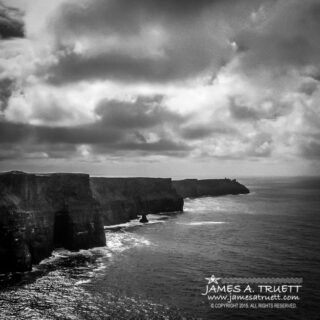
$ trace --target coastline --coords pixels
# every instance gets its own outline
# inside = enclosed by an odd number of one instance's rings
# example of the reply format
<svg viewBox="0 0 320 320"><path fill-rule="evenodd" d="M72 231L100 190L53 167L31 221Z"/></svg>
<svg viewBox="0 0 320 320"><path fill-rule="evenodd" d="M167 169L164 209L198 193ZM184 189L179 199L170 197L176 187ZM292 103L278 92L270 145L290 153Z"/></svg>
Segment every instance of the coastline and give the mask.
<svg viewBox="0 0 320 320"><path fill-rule="evenodd" d="M251 197L242 196L206 197L185 200L184 212L167 217L163 215L150 215L151 224L130 223L105 230L108 246L75 252L64 250L55 250L52 257L43 261L30 272L23 273L6 288L2 286L2 292L8 304L2 306L5 315L20 315L19 319L26 319L24 314L18 312L30 307L29 312L37 319L57 319L62 316L89 319L126 319L134 316L138 319L195 319L201 317L205 319L232 319L237 316L247 319L266 318L272 313L276 318L289 319L316 319L317 302L316 298L318 293L313 280L318 271L313 269L310 260L311 252L315 252L311 241L316 237L319 224L317 218L318 188L309 190L302 194L304 184L293 187L291 182L276 189L279 182L269 183L261 182L257 184L253 183ZM303 293L297 309L269 310L211 309L206 298L200 294L205 290L206 278L213 274L217 277L304 277ZM167 218L161 222L152 223L159 218ZM45 272L40 274L38 268ZM39 300L34 302L35 296Z"/></svg>
<svg viewBox="0 0 320 320"><path fill-rule="evenodd" d="M187 190L194 189L196 183L197 192L193 196L198 196L248 193L249 189L234 180L227 179L219 180L192 180L174 181L170 179L156 178L91 178L86 174L55 173L51 174L32 174L16 171L0 173L0 192L1 196L0 211L0 238L1 272L20 271L31 270L33 265L50 256L53 250L60 247L72 250L86 249L105 245L104 226L126 223L142 214L156 214L170 212L183 212L183 198L191 196Z"/></svg>

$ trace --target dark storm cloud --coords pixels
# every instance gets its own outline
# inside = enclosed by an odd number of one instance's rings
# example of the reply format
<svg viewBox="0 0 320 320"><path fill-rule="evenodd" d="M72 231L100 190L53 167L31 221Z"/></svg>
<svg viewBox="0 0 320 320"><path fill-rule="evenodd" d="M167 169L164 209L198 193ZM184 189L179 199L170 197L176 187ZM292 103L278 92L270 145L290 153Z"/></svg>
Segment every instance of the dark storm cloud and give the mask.
<svg viewBox="0 0 320 320"><path fill-rule="evenodd" d="M288 104L278 102L270 100L263 101L258 104L253 106L249 106L244 103L241 99L241 97L230 98L229 110L233 118L242 121L249 121L265 119L273 120L278 118L278 117L286 115L292 111L292 106Z"/></svg>
<svg viewBox="0 0 320 320"><path fill-rule="evenodd" d="M111 0L107 1L101 0L96 0L89 2L80 2L66 3L59 8L56 27L67 32L72 32L76 34L89 33L94 33L100 29L107 31L112 30L116 30L122 33L134 33L140 30L141 23L155 21L163 21L180 23L184 21L189 22L194 19L198 19L201 13L210 11L213 8L217 9L220 13L231 12L235 9L238 13L245 8L248 12L248 8L254 9L258 8L262 3L275 1L269 0L244 0L240 1L236 0L133 0L129 1L123 0Z"/></svg>
<svg viewBox="0 0 320 320"><path fill-rule="evenodd" d="M101 29L107 32L118 32L122 34L133 34L140 31L142 22L161 21L166 21L174 19L196 19L203 9L209 9L212 5L223 2L220 0L189 0L185 1L181 0L133 0L129 1L123 0L112 0L108 1L100 0L95 0L91 2L66 3L60 7L56 18L58 23L54 24L57 30L64 30L68 33L73 33L77 35L90 34L94 34Z"/></svg>
<svg viewBox="0 0 320 320"><path fill-rule="evenodd" d="M206 127L204 127L200 126L202 127L198 127L184 128L182 131L182 136L186 139L195 140L204 138L209 136L213 134L212 128Z"/></svg>
<svg viewBox="0 0 320 320"><path fill-rule="evenodd" d="M258 120L260 117L260 112L250 108L248 106L235 104L236 103L232 103L231 105L230 103L230 110L231 114L235 119L249 121L254 120Z"/></svg>
<svg viewBox="0 0 320 320"><path fill-rule="evenodd" d="M320 4L318 0L308 0L302 1L298 0L280 1L266 13L266 17L261 24L254 28L247 28L234 38L239 48L245 48L242 58L241 67L245 71L268 68L278 68L283 69L284 67L297 68L313 65L317 66L320 62L320 41L319 37L320 27Z"/></svg>
<svg viewBox="0 0 320 320"><path fill-rule="evenodd" d="M21 13L18 9L5 6L5 5L0 2L0 41L2 37L2 39L18 38L24 37L24 25L21 18Z"/></svg>
<svg viewBox="0 0 320 320"><path fill-rule="evenodd" d="M93 146L93 152L96 154L121 154L125 156L129 154L134 155L163 155L177 157L187 156L192 148L185 143L181 141L177 142L167 139L160 139L159 141L153 142L133 141L127 142L123 141L118 143L112 144L98 144Z"/></svg>
<svg viewBox="0 0 320 320"><path fill-rule="evenodd" d="M0 83L0 159L57 158L85 157L89 160L101 155L133 156L140 160L144 155L191 156L215 157L221 159L254 159L272 156L278 161L284 153L297 154L306 159L318 159L318 139L309 135L319 131L318 111L320 68L320 5L319 0L147 0L64 0L43 6L44 14L40 19L40 2L29 1L26 23L27 38L2 41L1 51L2 77L17 77L13 80L3 78ZM19 22L22 34L21 14L17 11L6 8L0 11L0 27L4 19ZM132 99L142 92L161 92L167 96ZM7 39L14 36L1 27L0 34ZM24 94L10 94L16 85ZM96 103L101 96L110 98ZM123 101L109 99L118 99L121 91ZM102 80L107 80L107 86L103 87ZM181 116L187 113L194 116Z"/></svg>
<svg viewBox="0 0 320 320"><path fill-rule="evenodd" d="M3 120L0 123L0 144L8 149L8 155L20 154L25 147L26 154L40 155L44 152L51 157L62 157L63 152L66 152L66 156L78 146L83 145L88 145L92 147L93 152L102 153L115 153L123 151L131 152L137 154L141 153L178 155L182 152L186 152L190 150L186 143L178 141L167 134L165 128L172 125L177 125L184 122L186 118L160 107L161 99L156 95L154 99L150 98L139 98L131 103L127 102L111 101L105 100L99 103L96 109L96 113L99 118L95 123L86 124L74 126L58 126L54 127L50 126L14 123ZM150 132L159 136L157 140L148 141L146 137ZM70 149L66 148L69 144ZM56 149L61 146L59 150Z"/></svg>
<svg viewBox="0 0 320 320"><path fill-rule="evenodd" d="M32 132L32 126L24 124L18 124L9 122L2 120L4 121L0 121L0 143L13 143L21 141L29 137Z"/></svg>
<svg viewBox="0 0 320 320"><path fill-rule="evenodd" d="M185 127L181 129L181 134L184 139L191 140L197 140L206 138L211 136L226 135L235 134L236 130L226 124L214 124L214 122L211 126L205 125L201 125L196 126L194 125Z"/></svg>
<svg viewBox="0 0 320 320"><path fill-rule="evenodd" d="M185 118L178 114L165 109L158 103L150 102L150 97L146 100L143 98L139 98L134 102L129 103L122 102L105 100L100 103L96 109L96 114L101 116L101 122L107 127L116 128L125 130L135 128L140 128L140 129L152 127L166 123L176 123L183 122Z"/></svg>
<svg viewBox="0 0 320 320"><path fill-rule="evenodd" d="M7 122L0 122L0 143L2 151L2 158L24 157L23 152L27 157L30 153L38 157L42 157L41 153L46 153L48 157L59 158L67 157L74 154L76 146L85 144L91 146L94 154L114 154L118 152L131 152L137 155L142 154L172 155L177 156L183 152L185 155L191 148L185 143L172 141L167 138L161 139L155 142L147 142L142 139L135 139L136 131L131 136L129 132L125 132L116 129L112 130L101 126L101 123L86 126L68 127L56 127L36 126L25 124L15 124Z"/></svg>
<svg viewBox="0 0 320 320"><path fill-rule="evenodd" d="M14 85L14 80L13 80L9 78L2 78L4 79L0 79L0 111L2 111L6 109L8 102L9 99L11 95Z"/></svg>
<svg viewBox="0 0 320 320"><path fill-rule="evenodd" d="M56 159L68 159L73 157L77 155L77 150L76 145L64 144L52 144L49 148L48 144L40 144L20 142L20 143L11 144L7 143L0 144L0 161L20 159L49 159L47 158Z"/></svg>
<svg viewBox="0 0 320 320"><path fill-rule="evenodd" d="M37 126L29 124L14 123L3 121L0 124L0 142L3 143L11 142L12 143L26 141L33 141L35 144L40 143L57 144L61 143L68 144L89 144L110 143L114 143L123 137L124 133L117 129L113 129L103 126L101 122L98 122L94 124L86 125L82 125L71 127L61 127Z"/></svg>
<svg viewBox="0 0 320 320"><path fill-rule="evenodd" d="M305 142L300 148L301 155L305 158L307 159L316 160L320 160L320 143L317 141L308 141L310 142Z"/></svg>
<svg viewBox="0 0 320 320"><path fill-rule="evenodd" d="M87 144L110 143L114 143L119 140L123 137L123 133L116 129L112 129L105 127L101 126L101 123L97 123L93 125L84 125L72 127L53 127L37 126L32 128L34 132L34 138L36 142L47 143L57 143L80 144Z"/></svg>
<svg viewBox="0 0 320 320"><path fill-rule="evenodd" d="M160 82L178 79L188 77L199 71L204 71L210 64L210 55L208 50L196 49L192 43L186 45L184 53L188 55L188 45L194 52L194 56L191 61L184 56L179 54L177 49L172 49L170 58L165 57L131 56L130 53L117 52L105 53L98 53L92 56L87 56L74 53L68 53L60 58L58 64L53 65L49 69L44 71L49 82L59 85L68 82L74 82L82 80L109 79L117 79L125 81L137 81Z"/></svg>
<svg viewBox="0 0 320 320"><path fill-rule="evenodd" d="M319 83L319 82L314 80L310 80L302 83L298 89L298 91L303 93L309 96L310 96L318 89Z"/></svg>
<svg viewBox="0 0 320 320"><path fill-rule="evenodd" d="M136 81L163 82L188 78L206 72L214 74L229 60L233 53L232 48L228 42L228 34L232 28L236 29L239 23L250 15L251 11L258 8L260 4L268 0L261 1L244 0L240 2L235 0L224 1L220 0L180 1L128 0L96 0L89 2L81 1L63 4L50 21L49 30L54 33L56 44L56 62L50 66L44 66L39 73L52 83L59 84L84 80L101 79L115 79L123 81ZM75 48L85 42L84 50Z"/></svg>
<svg viewBox="0 0 320 320"><path fill-rule="evenodd" d="M122 145L124 149L131 150L153 151L157 153L166 152L177 152L190 150L190 147L186 144L182 142L176 142L166 139L160 139L159 141L155 142L145 143L147 142L141 143L125 143Z"/></svg>

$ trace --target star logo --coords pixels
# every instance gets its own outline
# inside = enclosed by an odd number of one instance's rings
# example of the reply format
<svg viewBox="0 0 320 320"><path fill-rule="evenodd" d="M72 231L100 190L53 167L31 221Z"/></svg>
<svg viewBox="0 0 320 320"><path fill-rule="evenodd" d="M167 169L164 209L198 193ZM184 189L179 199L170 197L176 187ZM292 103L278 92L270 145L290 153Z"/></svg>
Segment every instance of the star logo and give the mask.
<svg viewBox="0 0 320 320"><path fill-rule="evenodd" d="M213 284L218 284L218 281L222 278L217 278L213 275L209 278L205 278L208 282L208 284L215 283Z"/></svg>

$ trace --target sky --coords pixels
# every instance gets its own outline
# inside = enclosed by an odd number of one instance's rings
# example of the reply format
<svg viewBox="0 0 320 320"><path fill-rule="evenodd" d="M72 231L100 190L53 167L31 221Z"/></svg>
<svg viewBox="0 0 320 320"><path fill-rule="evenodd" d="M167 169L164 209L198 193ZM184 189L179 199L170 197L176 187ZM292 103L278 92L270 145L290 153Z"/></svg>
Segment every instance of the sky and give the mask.
<svg viewBox="0 0 320 320"><path fill-rule="evenodd" d="M57 0L53 1L33 0L0 0L0 171L19 170L30 172L86 172L94 175L117 176L152 176L180 178L318 175L320 168L320 0Z"/></svg>

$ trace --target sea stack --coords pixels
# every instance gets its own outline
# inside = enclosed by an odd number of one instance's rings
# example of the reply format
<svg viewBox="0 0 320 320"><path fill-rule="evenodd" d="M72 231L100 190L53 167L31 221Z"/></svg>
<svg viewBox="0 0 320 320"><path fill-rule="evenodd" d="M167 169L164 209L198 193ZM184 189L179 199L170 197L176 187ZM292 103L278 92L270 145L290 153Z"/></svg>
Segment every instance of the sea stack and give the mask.
<svg viewBox="0 0 320 320"><path fill-rule="evenodd" d="M164 212L182 212L184 203L183 199L174 188L170 178L115 178L93 177L90 180L93 197L101 204L104 224L105 226L127 222L132 219L136 219L141 212L144 212L156 214Z"/></svg>
<svg viewBox="0 0 320 320"><path fill-rule="evenodd" d="M147 220L146 214L142 214L142 216L140 220L138 221L141 223L148 223L148 218Z"/></svg>

